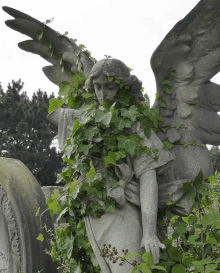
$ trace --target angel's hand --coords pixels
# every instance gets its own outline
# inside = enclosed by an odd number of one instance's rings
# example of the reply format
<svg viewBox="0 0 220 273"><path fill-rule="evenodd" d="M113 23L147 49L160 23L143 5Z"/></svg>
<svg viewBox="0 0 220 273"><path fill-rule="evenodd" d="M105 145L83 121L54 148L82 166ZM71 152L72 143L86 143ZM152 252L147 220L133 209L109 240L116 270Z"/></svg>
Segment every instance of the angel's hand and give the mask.
<svg viewBox="0 0 220 273"><path fill-rule="evenodd" d="M152 236L144 236L142 239L141 243L141 247L144 247L146 252L150 252L152 255L154 260L154 264L160 263L159 262L159 257L160 253L159 249L161 248L165 248L165 245L161 243L156 235Z"/></svg>

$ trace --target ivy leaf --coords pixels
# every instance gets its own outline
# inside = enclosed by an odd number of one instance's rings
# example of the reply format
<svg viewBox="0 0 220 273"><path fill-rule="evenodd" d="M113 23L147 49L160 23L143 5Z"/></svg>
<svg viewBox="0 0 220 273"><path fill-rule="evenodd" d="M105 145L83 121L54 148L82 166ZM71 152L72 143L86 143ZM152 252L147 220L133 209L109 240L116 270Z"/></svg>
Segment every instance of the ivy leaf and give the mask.
<svg viewBox="0 0 220 273"><path fill-rule="evenodd" d="M90 148L94 145L90 144L86 145L84 144L80 144L78 148L78 152L85 153L83 154L88 155Z"/></svg>
<svg viewBox="0 0 220 273"><path fill-rule="evenodd" d="M195 146L196 145L196 141L192 141L192 145Z"/></svg>
<svg viewBox="0 0 220 273"><path fill-rule="evenodd" d="M55 200L60 198L60 193L58 189L55 189L53 193L51 194L51 198L53 198Z"/></svg>
<svg viewBox="0 0 220 273"><path fill-rule="evenodd" d="M209 195L209 192L206 190L211 188L211 186L207 184L203 184L201 185L197 188L197 192L203 195Z"/></svg>
<svg viewBox="0 0 220 273"><path fill-rule="evenodd" d="M91 102L85 102L80 108L79 110L85 115L89 114L95 107L95 104Z"/></svg>
<svg viewBox="0 0 220 273"><path fill-rule="evenodd" d="M209 176L208 178L208 182L209 181L211 185L213 185L217 184L217 179L215 177L211 176Z"/></svg>
<svg viewBox="0 0 220 273"><path fill-rule="evenodd" d="M140 263L140 268L141 272L146 273L151 273L151 270L149 269L147 264L145 263Z"/></svg>
<svg viewBox="0 0 220 273"><path fill-rule="evenodd" d="M137 134L133 134L129 137L123 136L119 136L118 139L118 147L119 149L123 149L128 153L132 155L133 155L137 147L140 146L143 141Z"/></svg>
<svg viewBox="0 0 220 273"><path fill-rule="evenodd" d="M90 56L90 52L87 50L86 50L82 53L86 56L89 57Z"/></svg>
<svg viewBox="0 0 220 273"><path fill-rule="evenodd" d="M43 36L43 31L38 31L38 40L41 40Z"/></svg>
<svg viewBox="0 0 220 273"><path fill-rule="evenodd" d="M155 265L157 266L152 266L152 269L156 269L161 270L167 272L167 270L162 266Z"/></svg>
<svg viewBox="0 0 220 273"><path fill-rule="evenodd" d="M93 136L99 132L98 128L96 127L91 127L93 128L89 127L91 128L87 128L87 130L83 130L83 137L88 140L92 140Z"/></svg>
<svg viewBox="0 0 220 273"><path fill-rule="evenodd" d="M117 181L112 180L111 183L111 187L114 187L119 186L119 182Z"/></svg>
<svg viewBox="0 0 220 273"><path fill-rule="evenodd" d="M190 200L194 200L196 196L196 192L192 191L191 191L187 193L187 198Z"/></svg>
<svg viewBox="0 0 220 273"><path fill-rule="evenodd" d="M137 273L139 271L140 267L139 265L138 267L134 267L131 272L132 273Z"/></svg>
<svg viewBox="0 0 220 273"><path fill-rule="evenodd" d="M72 88L72 83L65 81L63 82L61 82L60 85L59 94L60 96L64 96L64 101L70 93L70 92Z"/></svg>
<svg viewBox="0 0 220 273"><path fill-rule="evenodd" d="M156 148L157 149L153 149L152 152L154 154L155 158L155 160L158 160L158 149Z"/></svg>
<svg viewBox="0 0 220 273"><path fill-rule="evenodd" d="M48 40L46 43L46 44L49 48L50 50L52 48L52 44L51 40Z"/></svg>
<svg viewBox="0 0 220 273"><path fill-rule="evenodd" d="M94 167L92 163L92 161L90 161L90 169L88 173L87 171L86 178L87 178L91 180L93 180L96 172Z"/></svg>
<svg viewBox="0 0 220 273"><path fill-rule="evenodd" d="M111 107L109 112L105 112L107 111L105 109L104 111L99 109L97 111L96 109L95 118L95 122L100 122L104 124L105 125L109 125L109 124L111 120L114 108L114 107L116 103L114 103Z"/></svg>
<svg viewBox="0 0 220 273"><path fill-rule="evenodd" d="M126 126L126 128L130 128L132 124L132 121L128 119L120 119L119 117L115 117L113 121L113 118L111 122L114 123L118 130L123 130Z"/></svg>
<svg viewBox="0 0 220 273"><path fill-rule="evenodd" d="M202 272L203 272L203 263L202 265L201 261L193 261L192 263L195 268L196 269Z"/></svg>
<svg viewBox="0 0 220 273"><path fill-rule="evenodd" d="M71 194L72 192L73 194L73 191L77 188L77 184L78 180L77 179L73 179L73 181L68 185L68 189L67 192Z"/></svg>
<svg viewBox="0 0 220 273"><path fill-rule="evenodd" d="M170 150L173 146L173 144L168 141L162 141L163 145L165 149L166 150Z"/></svg>
<svg viewBox="0 0 220 273"><path fill-rule="evenodd" d="M144 131L145 137L146 135L149 139L150 138L151 132L151 128L153 124L151 120L149 120L149 117L145 117L141 116L139 120L141 127Z"/></svg>
<svg viewBox="0 0 220 273"><path fill-rule="evenodd" d="M171 270L171 273L186 273L186 268L181 264L177 264L173 266Z"/></svg>
<svg viewBox="0 0 220 273"><path fill-rule="evenodd" d="M164 99L161 103L160 101L159 107L166 108L167 107L166 102Z"/></svg>
<svg viewBox="0 0 220 273"><path fill-rule="evenodd" d="M185 223L181 223L175 228L175 232L181 235L182 234L186 232L187 230L187 224Z"/></svg>
<svg viewBox="0 0 220 273"><path fill-rule="evenodd" d="M189 144L185 142L183 142L183 147L187 147Z"/></svg>
<svg viewBox="0 0 220 273"><path fill-rule="evenodd" d="M95 96L95 94L93 93L83 92L81 95L82 97L86 99L89 98L94 98Z"/></svg>
<svg viewBox="0 0 220 273"><path fill-rule="evenodd" d="M58 207L58 202L52 198L50 198L46 200L46 203L48 206L51 218L53 216L55 211L57 211Z"/></svg>
<svg viewBox="0 0 220 273"><path fill-rule="evenodd" d="M166 202L167 207L168 206L173 204L172 203L171 200L167 199Z"/></svg>
<svg viewBox="0 0 220 273"><path fill-rule="evenodd" d="M123 108L122 110L121 108L121 114L123 117L127 117L128 118L132 121L135 122L138 114L138 110L136 106L134 105L132 105L128 110Z"/></svg>
<svg viewBox="0 0 220 273"><path fill-rule="evenodd" d="M196 187L200 185L201 183L202 185L203 178L203 174L201 170L200 171L196 177L195 178L193 182L193 186Z"/></svg>
<svg viewBox="0 0 220 273"><path fill-rule="evenodd" d="M190 182L187 182L183 183L183 184L182 188L184 192L188 192L191 191L192 187L191 188L191 183Z"/></svg>
<svg viewBox="0 0 220 273"><path fill-rule="evenodd" d="M38 215L40 211L40 207L38 207L38 208L35 215L36 217Z"/></svg>
<svg viewBox="0 0 220 273"><path fill-rule="evenodd" d="M175 261L180 262L181 262L182 258L182 254L180 250L178 248L171 246L167 249L167 250L169 257Z"/></svg>
<svg viewBox="0 0 220 273"><path fill-rule="evenodd" d="M105 202L105 206L106 212L115 212L115 202L112 200L107 199Z"/></svg>
<svg viewBox="0 0 220 273"><path fill-rule="evenodd" d="M121 158L125 158L126 156L126 154L124 150L118 150L120 151L116 152L116 160L119 160Z"/></svg>
<svg viewBox="0 0 220 273"><path fill-rule="evenodd" d="M161 99L161 95L157 94L156 95L156 100L160 100Z"/></svg>
<svg viewBox="0 0 220 273"><path fill-rule="evenodd" d="M172 68L171 69L170 67L169 72L171 76L176 76L176 70Z"/></svg>
<svg viewBox="0 0 220 273"><path fill-rule="evenodd" d="M70 128L71 126L72 128L71 136L74 136L75 132L79 129L80 125L79 127L79 121L76 117L70 124Z"/></svg>
<svg viewBox="0 0 220 273"><path fill-rule="evenodd" d="M169 94L171 93L171 86L169 85L167 85L163 87L163 91Z"/></svg>
<svg viewBox="0 0 220 273"><path fill-rule="evenodd" d="M61 100L54 98L53 98L49 100L49 104L48 113L50 113L56 109L60 107L64 104L64 100L61 99Z"/></svg>
<svg viewBox="0 0 220 273"><path fill-rule="evenodd" d="M214 271L217 267L219 265L215 264L207 264L209 265L205 266L205 272L208 273L214 272Z"/></svg>
<svg viewBox="0 0 220 273"><path fill-rule="evenodd" d="M107 150L115 150L117 146L115 141L113 137L109 135L107 136L108 135L103 135L103 138L104 144Z"/></svg>
<svg viewBox="0 0 220 273"><path fill-rule="evenodd" d="M142 152L147 154L150 155L152 154L152 152L147 146L143 146L142 148Z"/></svg>
<svg viewBox="0 0 220 273"><path fill-rule="evenodd" d="M62 57L63 56L58 56L57 60L58 60L60 65L62 65L62 60L63 62Z"/></svg>
<svg viewBox="0 0 220 273"><path fill-rule="evenodd" d="M154 262L152 254L149 252L144 252L142 256L142 258L147 264L152 265L154 264Z"/></svg>
<svg viewBox="0 0 220 273"><path fill-rule="evenodd" d="M164 84L169 84L170 82L169 78L168 77L164 77L161 82L161 84L166 85Z"/></svg>
<svg viewBox="0 0 220 273"><path fill-rule="evenodd" d="M104 159L104 164L107 165L111 164L116 165L116 160L117 154L115 152L111 152L111 150L108 154L108 156L105 156Z"/></svg>
<svg viewBox="0 0 220 273"><path fill-rule="evenodd" d="M77 93L80 85L82 85L84 81L84 77L83 73L79 72L77 73L79 74L74 75L72 79L72 80L74 84L74 92Z"/></svg>
<svg viewBox="0 0 220 273"><path fill-rule="evenodd" d="M44 238L42 233L40 233L38 237L36 239L42 242L43 242Z"/></svg>

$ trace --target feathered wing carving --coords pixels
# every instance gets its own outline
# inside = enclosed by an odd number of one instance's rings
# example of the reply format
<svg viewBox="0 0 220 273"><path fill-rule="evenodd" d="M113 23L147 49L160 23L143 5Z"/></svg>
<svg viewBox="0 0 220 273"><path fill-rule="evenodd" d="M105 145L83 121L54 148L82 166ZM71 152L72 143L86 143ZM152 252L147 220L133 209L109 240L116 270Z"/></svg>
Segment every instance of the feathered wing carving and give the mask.
<svg viewBox="0 0 220 273"><path fill-rule="evenodd" d="M7 7L3 7L3 10L16 19L12 20L8 20L5 22L7 26L15 30L32 38L32 40L24 41L18 44L19 48L32 53L37 54L52 64L52 66L47 66L43 68L43 71L50 81L58 85L63 81L72 81L72 76L77 73L78 65L76 64L77 62L78 53L80 52L80 48L70 39L65 36L61 35L58 36L54 30L35 19L26 14L14 9ZM83 53L79 54L79 60L82 71L86 80L94 64L92 60ZM43 31L43 36L39 41L38 34L39 31ZM60 63L61 59L64 66L64 70L62 73ZM51 55L49 44L51 44L53 53L52 58Z"/></svg>
<svg viewBox="0 0 220 273"><path fill-rule="evenodd" d="M199 144L201 143L205 144L220 145L220 117L217 113L220 109L220 85L211 82L210 79L219 72L220 68L220 0L201 0L197 5L184 19L177 23L164 39L152 55L151 62L152 68L155 75L157 86L157 93L162 96L162 100L166 100L167 108L159 107L160 101L155 101L154 107L160 108L160 113L164 119L160 124L161 128L165 128L169 125L173 126L183 124L188 129L180 129L170 128L165 133L159 132L158 134L161 139L167 139L173 143L177 141L191 143L194 141ZM176 70L176 77L172 76L169 80L172 87L170 94L163 92L163 86L160 81L167 75L168 68L172 68Z"/></svg>

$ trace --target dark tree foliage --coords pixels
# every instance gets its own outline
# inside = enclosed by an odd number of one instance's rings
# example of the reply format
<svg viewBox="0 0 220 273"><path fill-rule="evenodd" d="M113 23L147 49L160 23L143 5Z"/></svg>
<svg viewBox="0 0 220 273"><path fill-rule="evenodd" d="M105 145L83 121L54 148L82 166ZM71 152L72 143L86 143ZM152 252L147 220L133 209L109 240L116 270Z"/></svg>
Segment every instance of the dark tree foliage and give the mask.
<svg viewBox="0 0 220 273"><path fill-rule="evenodd" d="M47 93L39 90L33 94L31 101L26 93L21 91L23 87L23 83L19 80L18 82L13 81L9 84L6 92L3 91L1 84L0 85L0 156L3 157L18 159L24 163L34 175L41 186L55 185L57 174L62 170L62 165L61 154L57 153L55 147L50 147L53 140L57 133L57 128L46 119L48 112L49 99L55 96L52 95L48 97Z"/></svg>
<svg viewBox="0 0 220 273"><path fill-rule="evenodd" d="M212 146L211 150L210 150L213 166L214 173L217 169L218 172L220 172L220 148L217 146Z"/></svg>

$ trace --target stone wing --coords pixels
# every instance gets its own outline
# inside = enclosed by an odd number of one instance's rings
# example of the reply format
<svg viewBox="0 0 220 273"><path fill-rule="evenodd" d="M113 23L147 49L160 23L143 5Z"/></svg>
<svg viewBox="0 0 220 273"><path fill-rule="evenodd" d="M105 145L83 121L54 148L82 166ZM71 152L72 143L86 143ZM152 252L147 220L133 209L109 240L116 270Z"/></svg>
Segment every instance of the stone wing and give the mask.
<svg viewBox="0 0 220 273"><path fill-rule="evenodd" d="M167 35L152 55L151 62L152 68L155 75L157 87L157 99L154 104L154 107L158 108L164 120L160 124L161 131L157 135L163 140L168 140L173 143L178 142L182 143L185 142L190 143L205 144L220 145L220 117L217 112L220 111L220 85L211 82L210 79L219 72L220 68L220 0L201 0L197 5L183 20L179 21ZM170 68L176 70L176 76L172 76L168 72ZM165 76L168 76L170 82L162 81ZM180 123L184 125L184 128L179 127ZM169 90L169 84L171 87L171 93Z"/></svg>
<svg viewBox="0 0 220 273"><path fill-rule="evenodd" d="M41 57L45 59L53 65L51 66L47 66L43 68L43 71L50 81L58 85L63 81L72 81L72 76L80 71L84 74L84 78L87 78L94 64L92 60L88 55L88 51L83 53L81 49L76 45L74 41L70 39L63 35L58 35L57 32L52 29L45 24L40 22L26 14L14 9L7 7L3 7L3 10L16 19L5 21L6 25L14 30L15 30L32 38L32 40L24 41L18 44L19 48L28 52L40 55Z"/></svg>

